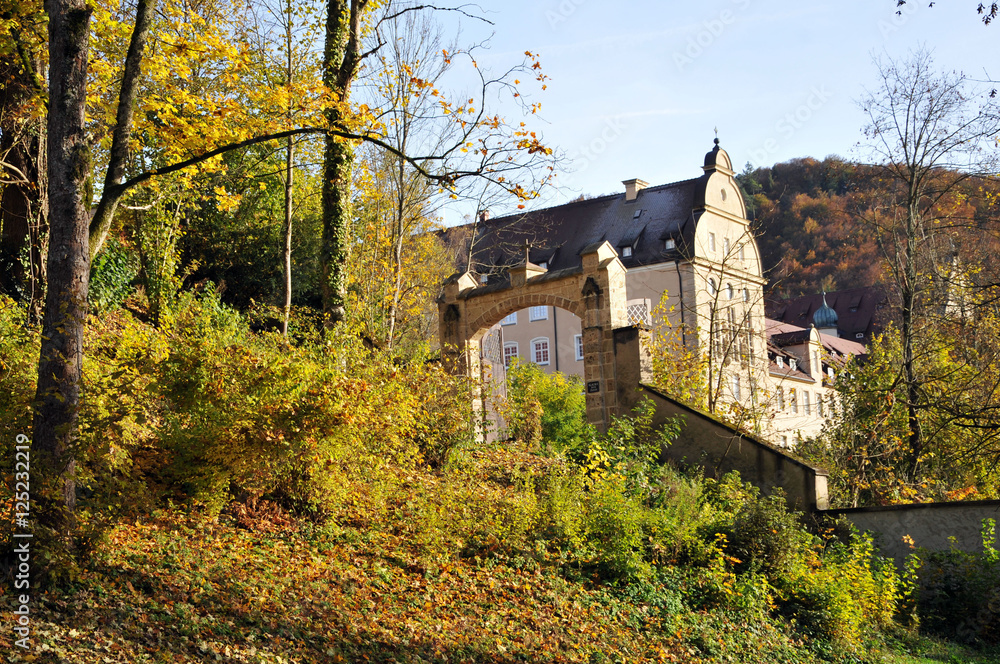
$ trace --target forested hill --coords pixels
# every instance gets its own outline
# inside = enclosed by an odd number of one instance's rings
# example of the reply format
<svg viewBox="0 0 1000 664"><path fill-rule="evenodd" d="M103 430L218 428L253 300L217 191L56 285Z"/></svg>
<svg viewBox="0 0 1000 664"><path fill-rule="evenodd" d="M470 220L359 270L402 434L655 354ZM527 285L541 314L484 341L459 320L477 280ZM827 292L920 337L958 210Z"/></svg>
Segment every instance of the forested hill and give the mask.
<svg viewBox="0 0 1000 664"><path fill-rule="evenodd" d="M791 297L818 292L856 288L886 282L885 261L871 224L875 216L891 215L897 197L880 168L829 157L821 161L811 158L796 159L767 168L745 169L738 177L744 189L748 209L762 254L770 295L777 297ZM959 220L960 231L949 230L949 237L962 258L987 255L985 244L994 243L991 234L980 233L992 218L994 225L1000 216L1000 184L970 178L939 203L938 212L944 207L947 218Z"/></svg>

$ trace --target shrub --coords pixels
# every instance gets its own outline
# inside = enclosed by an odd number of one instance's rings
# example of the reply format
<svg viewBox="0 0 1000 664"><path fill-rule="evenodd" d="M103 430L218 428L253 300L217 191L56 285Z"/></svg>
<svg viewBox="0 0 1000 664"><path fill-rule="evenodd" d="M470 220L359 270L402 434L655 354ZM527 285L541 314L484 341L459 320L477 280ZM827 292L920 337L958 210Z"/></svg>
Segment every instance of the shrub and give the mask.
<svg viewBox="0 0 1000 664"><path fill-rule="evenodd" d="M586 407L582 383L579 377L565 375L561 373L545 373L536 364L515 362L508 370L508 382L507 397L500 410L508 426L508 436L532 445L538 445L545 454L557 454L577 447L593 438L594 432L586 420Z"/></svg>
<svg viewBox="0 0 1000 664"><path fill-rule="evenodd" d="M918 570L917 608L921 627L931 633L966 643L977 642L1000 643L1000 553L994 548L995 520L985 519L982 526L983 548L981 552L966 552L954 548L949 551L929 553L923 550L918 554L921 564Z"/></svg>

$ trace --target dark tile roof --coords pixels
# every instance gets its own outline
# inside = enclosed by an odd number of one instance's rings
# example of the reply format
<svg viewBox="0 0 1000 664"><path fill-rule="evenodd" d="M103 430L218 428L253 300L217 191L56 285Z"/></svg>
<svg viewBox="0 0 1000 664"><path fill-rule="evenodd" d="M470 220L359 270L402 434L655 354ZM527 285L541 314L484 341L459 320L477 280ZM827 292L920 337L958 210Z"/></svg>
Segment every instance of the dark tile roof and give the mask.
<svg viewBox="0 0 1000 664"><path fill-rule="evenodd" d="M884 325L888 302L885 290L876 286L826 293L827 304L838 314L838 331L840 338L868 345L874 335L879 333ZM822 306L822 294L818 293L785 300L765 300L766 316L780 322L807 328L813 321L813 313Z"/></svg>
<svg viewBox="0 0 1000 664"><path fill-rule="evenodd" d="M547 262L549 271L579 266L581 249L606 240L621 254L624 246L632 246L632 256L620 258L627 267L658 263L679 257L693 231L693 208L698 190L706 176L694 179L642 189L634 201L626 201L624 193L583 200L529 212L490 219L479 224L473 258L472 272L485 272L524 263L524 239L530 243L529 258L534 263ZM445 242L459 250L459 256L467 256L472 225L448 228L444 232ZM665 252L665 239L674 238L679 249Z"/></svg>

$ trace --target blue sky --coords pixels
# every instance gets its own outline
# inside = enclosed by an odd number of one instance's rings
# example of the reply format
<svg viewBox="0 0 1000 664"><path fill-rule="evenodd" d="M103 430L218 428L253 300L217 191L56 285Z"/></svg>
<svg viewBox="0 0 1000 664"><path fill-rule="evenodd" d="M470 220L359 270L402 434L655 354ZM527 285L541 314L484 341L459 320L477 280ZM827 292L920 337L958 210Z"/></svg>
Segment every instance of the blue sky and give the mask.
<svg viewBox="0 0 1000 664"><path fill-rule="evenodd" d="M657 185L699 175L703 155L711 147L715 128L739 171L747 161L763 166L802 156L860 158L857 148L865 118L854 102L875 79L872 52L899 58L923 44L933 51L938 68L961 71L974 78L1000 78L1000 23L987 27L978 20L975 0L910 1L898 16L895 0L834 1L714 0L703 2L627 1L615 4L593 0L512 0L481 3L494 26L490 48L479 64L498 70L518 61L525 50L540 53L545 72L551 77L547 90L533 97L541 103L545 142L565 152L571 169L558 177L559 187L531 206L559 204L582 194L599 195L623 190L621 181L635 176ZM464 36L484 37L484 26L466 23ZM447 211L446 223L458 223L461 212Z"/></svg>

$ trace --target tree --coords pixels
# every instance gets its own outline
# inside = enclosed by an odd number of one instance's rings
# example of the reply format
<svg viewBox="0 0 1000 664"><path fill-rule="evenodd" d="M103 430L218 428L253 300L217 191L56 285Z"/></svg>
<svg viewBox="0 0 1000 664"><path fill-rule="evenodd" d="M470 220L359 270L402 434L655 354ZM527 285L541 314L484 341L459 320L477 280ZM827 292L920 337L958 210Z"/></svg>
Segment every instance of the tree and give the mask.
<svg viewBox="0 0 1000 664"><path fill-rule="evenodd" d="M281 94L289 89L253 90L241 85L248 50L225 25L218 27L183 3L164 0L163 25L175 29L174 39L148 40L156 24L158 0L138 0L131 27L101 3L93 7L79 0L58 0L46 6L48 16L49 86L47 173L50 219L48 277L32 445L57 490L47 492L54 510L42 519L64 535L70 534L75 497L73 444L76 438L89 266L111 229L117 208L129 192L160 177L216 164L223 155L236 150L306 134L326 135L324 194L323 286L325 305L333 321L343 316L343 265L347 255L344 230L349 219L350 178L355 143L372 142L390 151L376 117L362 106L352 108L348 95L362 60L377 51L361 51L363 29L376 5L366 0L328 2L326 43L322 69L326 88L302 103L316 101L291 125ZM401 155L422 174L443 186L462 178L479 177L502 184L508 192L526 199L535 193L509 174L551 153L530 131L468 104L442 102L461 129L454 143L430 156ZM95 75L121 83L105 107L109 142L90 145L85 124L92 13L111 32L129 39L119 75L103 60ZM543 78L536 58L529 53L526 63L493 80L483 75L482 101L496 86L520 95L507 75L524 70ZM212 85L197 87L188 84L209 50L220 64ZM375 25L429 7L408 5L400 9L389 2ZM138 93L144 77L170 81L141 100ZM95 211L91 217L91 178L103 183ZM102 178L93 174L92 146L105 164ZM149 69L143 69L149 41L155 45ZM476 163L460 157L460 153L477 155ZM128 169L133 154L139 167ZM436 164L433 172L423 164Z"/></svg>
<svg viewBox="0 0 1000 664"><path fill-rule="evenodd" d="M39 364L32 448L43 489L36 494L40 520L50 526L60 538L68 537L72 528L72 514L76 500L74 446L76 439L83 352L83 330L86 314L89 267L88 242L89 215L86 182L91 169L89 145L85 131L86 86L91 11L84 0L54 0L46 5L49 22L49 68L47 136L48 205L51 216L47 270L48 279Z"/></svg>
<svg viewBox="0 0 1000 664"><path fill-rule="evenodd" d="M927 445L919 412L928 406L925 390L929 378L918 373L919 353L932 352L918 344L933 311L934 282L947 270L942 259L952 254L950 247L956 232L976 227L976 220L964 217L950 198L961 183L975 176L986 177L996 172L997 155L991 144L1000 130L1000 116L996 105L985 94L978 97L969 80L959 73L936 74L930 54L922 49L901 64L887 59L876 59L881 81L875 90L866 91L859 103L869 118L864 134L886 182L893 183L892 198L881 208L875 207L868 221L879 243L899 300L902 374L908 420L909 476L916 476Z"/></svg>

